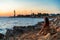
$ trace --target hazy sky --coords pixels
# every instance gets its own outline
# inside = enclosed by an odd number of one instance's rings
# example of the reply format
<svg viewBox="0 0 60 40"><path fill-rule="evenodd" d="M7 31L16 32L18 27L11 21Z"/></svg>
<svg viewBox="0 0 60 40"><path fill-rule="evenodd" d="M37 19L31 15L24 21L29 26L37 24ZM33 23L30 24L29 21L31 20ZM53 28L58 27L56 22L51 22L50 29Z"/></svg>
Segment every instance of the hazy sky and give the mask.
<svg viewBox="0 0 60 40"><path fill-rule="evenodd" d="M19 13L22 14L30 14L31 12L31 10L36 13L39 12L45 13L43 12L50 13L60 13L60 7L59 3L60 5L60 0L0 0L0 15L3 16L9 16L13 15L13 10L16 10L16 13L19 14Z"/></svg>

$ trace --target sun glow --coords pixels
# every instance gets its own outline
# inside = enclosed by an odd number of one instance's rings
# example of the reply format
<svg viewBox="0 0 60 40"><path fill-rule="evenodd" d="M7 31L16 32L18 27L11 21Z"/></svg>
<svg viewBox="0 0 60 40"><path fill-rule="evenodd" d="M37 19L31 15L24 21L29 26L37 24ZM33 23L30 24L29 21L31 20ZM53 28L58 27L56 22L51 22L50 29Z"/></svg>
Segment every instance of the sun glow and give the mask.
<svg viewBox="0 0 60 40"><path fill-rule="evenodd" d="M44 0L46 1L42 0L0 0L0 16L12 16L13 15L13 11L16 10L16 14L24 14L22 15L31 14L33 12L35 13L39 12L44 13L44 12L49 13L60 13L60 6L56 3L59 3L59 1L55 0L54 1L50 0ZM32 9L32 12L31 11Z"/></svg>

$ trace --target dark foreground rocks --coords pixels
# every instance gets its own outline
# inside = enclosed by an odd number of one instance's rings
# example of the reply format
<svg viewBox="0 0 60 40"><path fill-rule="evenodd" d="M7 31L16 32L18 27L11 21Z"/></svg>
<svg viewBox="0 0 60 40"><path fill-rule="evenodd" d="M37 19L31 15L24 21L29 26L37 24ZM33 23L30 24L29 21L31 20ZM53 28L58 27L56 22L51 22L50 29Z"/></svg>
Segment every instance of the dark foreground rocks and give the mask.
<svg viewBox="0 0 60 40"><path fill-rule="evenodd" d="M4 38L4 35L0 33L0 40Z"/></svg>

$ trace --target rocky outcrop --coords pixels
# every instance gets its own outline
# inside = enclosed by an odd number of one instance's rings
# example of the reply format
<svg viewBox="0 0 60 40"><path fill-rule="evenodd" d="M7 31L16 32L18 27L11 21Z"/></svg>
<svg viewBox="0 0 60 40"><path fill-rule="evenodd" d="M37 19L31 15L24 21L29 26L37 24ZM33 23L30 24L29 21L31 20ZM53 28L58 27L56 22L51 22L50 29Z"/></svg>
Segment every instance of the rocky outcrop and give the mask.
<svg viewBox="0 0 60 40"><path fill-rule="evenodd" d="M4 39L4 35L0 33L0 40L3 39Z"/></svg>

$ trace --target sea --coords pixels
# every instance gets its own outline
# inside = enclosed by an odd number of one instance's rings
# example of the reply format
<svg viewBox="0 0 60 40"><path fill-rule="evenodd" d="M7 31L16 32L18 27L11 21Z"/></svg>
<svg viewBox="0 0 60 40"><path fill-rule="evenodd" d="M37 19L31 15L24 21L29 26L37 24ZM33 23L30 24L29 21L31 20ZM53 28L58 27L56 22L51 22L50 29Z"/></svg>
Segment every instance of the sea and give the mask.
<svg viewBox="0 0 60 40"><path fill-rule="evenodd" d="M11 18L5 17L1 17L0 20L0 33L5 34L7 30L5 29L11 29L15 26L23 26L34 25L38 23L39 22L45 21L44 20L44 18ZM50 18L50 20L51 20L51 19Z"/></svg>

